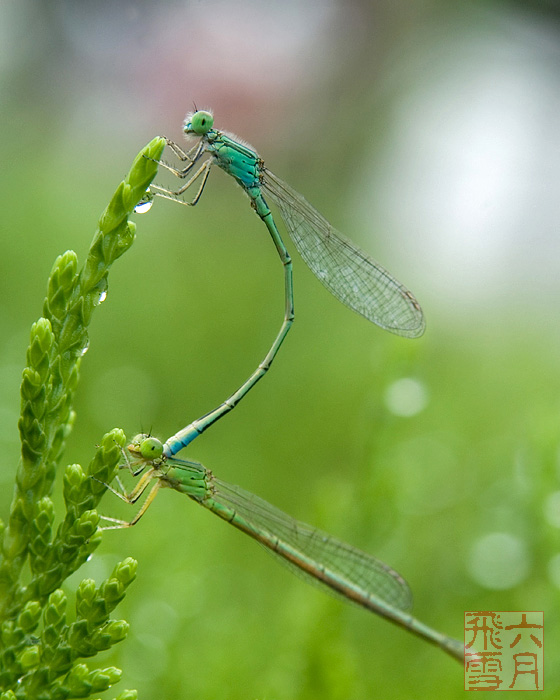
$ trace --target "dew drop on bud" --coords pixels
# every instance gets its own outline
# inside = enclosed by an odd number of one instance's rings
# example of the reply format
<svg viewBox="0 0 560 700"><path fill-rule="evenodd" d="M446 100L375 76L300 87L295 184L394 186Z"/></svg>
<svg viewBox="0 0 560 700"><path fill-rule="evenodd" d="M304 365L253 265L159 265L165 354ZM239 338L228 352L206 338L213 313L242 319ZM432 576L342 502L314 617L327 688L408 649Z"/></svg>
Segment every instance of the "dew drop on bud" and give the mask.
<svg viewBox="0 0 560 700"><path fill-rule="evenodd" d="M151 208L153 204L154 199L154 195L147 189L145 194L141 201L138 203L134 209L134 212L140 214L147 213Z"/></svg>

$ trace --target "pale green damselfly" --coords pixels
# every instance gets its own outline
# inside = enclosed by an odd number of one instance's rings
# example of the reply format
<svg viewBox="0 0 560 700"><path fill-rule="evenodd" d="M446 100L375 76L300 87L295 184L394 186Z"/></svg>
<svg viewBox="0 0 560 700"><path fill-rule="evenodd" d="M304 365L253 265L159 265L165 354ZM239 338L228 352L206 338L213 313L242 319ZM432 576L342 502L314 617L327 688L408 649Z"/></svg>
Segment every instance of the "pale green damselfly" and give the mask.
<svg viewBox="0 0 560 700"><path fill-rule="evenodd" d="M126 464L135 476L142 474L138 483L130 494L114 492L128 503L135 503L151 484L147 498L134 518L129 522L103 517L115 524L104 529L113 529L132 526L138 522L162 487L170 488L184 494L253 538L297 573L344 599L357 604L381 616L442 649L458 661L463 662L465 649L463 643L433 629L411 616L412 597L408 584L397 572L374 557L331 536L296 520L253 494L218 479L199 462L166 458L160 440L140 433L127 448Z"/></svg>

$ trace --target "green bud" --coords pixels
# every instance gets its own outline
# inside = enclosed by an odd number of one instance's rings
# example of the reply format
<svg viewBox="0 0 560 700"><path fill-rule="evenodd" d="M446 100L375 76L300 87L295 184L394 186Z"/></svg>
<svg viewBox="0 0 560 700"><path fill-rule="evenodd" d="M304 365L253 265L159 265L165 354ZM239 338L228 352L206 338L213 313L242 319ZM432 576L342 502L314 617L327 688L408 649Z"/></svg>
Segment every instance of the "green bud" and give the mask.
<svg viewBox="0 0 560 700"><path fill-rule="evenodd" d="M66 290L71 290L74 286L77 275L77 271L78 261L76 253L72 250L68 250L58 258L57 263L58 284Z"/></svg>
<svg viewBox="0 0 560 700"><path fill-rule="evenodd" d="M49 351L45 352L40 342L37 338L32 338L31 343L28 349L27 358L28 369L36 371L39 382L43 383L47 381L49 366Z"/></svg>
<svg viewBox="0 0 560 700"><path fill-rule="evenodd" d="M69 673L65 681L64 687L66 692L65 697L71 698L90 697L91 685L89 678L90 671L86 664L76 664Z"/></svg>
<svg viewBox="0 0 560 700"><path fill-rule="evenodd" d="M47 318L42 317L32 324L30 336L30 345L28 359L31 358L30 365L34 366L36 362L41 363L43 355L48 354L54 343L54 336L51 323Z"/></svg>
<svg viewBox="0 0 560 700"><path fill-rule="evenodd" d="M83 579L79 585L76 594L76 611L78 618L87 618L92 605L97 595L97 588L94 580L90 579Z"/></svg>
<svg viewBox="0 0 560 700"><path fill-rule="evenodd" d="M65 489L77 490L81 489L87 477L85 475L80 465L78 464L73 464L66 467L64 475L64 485Z"/></svg>
<svg viewBox="0 0 560 700"><path fill-rule="evenodd" d="M124 596L124 588L121 583L116 579L112 578L107 580L102 584L100 593L103 597L112 608L116 606L121 601Z"/></svg>
<svg viewBox="0 0 560 700"><path fill-rule="evenodd" d="M95 670L90 673L89 680L92 686L92 692L102 692L110 687L119 681L122 675L122 671L114 667L109 667L102 670Z"/></svg>
<svg viewBox="0 0 560 700"><path fill-rule="evenodd" d="M128 633L130 626L128 622L124 620L111 620L107 625L104 630L104 632L110 635L111 641L111 645L115 644L125 639Z"/></svg>
<svg viewBox="0 0 560 700"><path fill-rule="evenodd" d="M37 645L27 647L19 654L18 659L23 671L25 672L35 667L40 663L41 659L40 647Z"/></svg>
<svg viewBox="0 0 560 700"><path fill-rule="evenodd" d="M0 694L0 700L16 700L16 696L11 689Z"/></svg>
<svg viewBox="0 0 560 700"><path fill-rule="evenodd" d="M53 521L54 521L54 505L49 497L46 496L41 499L37 505L37 509L33 524L38 533L50 533Z"/></svg>
<svg viewBox="0 0 560 700"><path fill-rule="evenodd" d="M46 315L52 314L55 319L60 319L65 315L67 303L71 296L75 288L77 280L77 259L76 254L72 251L67 251L57 258L52 269L48 284L47 295L45 302Z"/></svg>
<svg viewBox="0 0 560 700"><path fill-rule="evenodd" d="M127 622L122 620L111 620L100 629L96 630L95 632L88 640L93 648L97 651L103 651L108 649L115 644L123 640L126 636L130 627Z"/></svg>
<svg viewBox="0 0 560 700"><path fill-rule="evenodd" d="M22 373L22 380L20 390L22 399L30 401L35 401L40 394L44 393L45 389L42 376L33 367L26 367Z"/></svg>
<svg viewBox="0 0 560 700"><path fill-rule="evenodd" d="M135 559L128 557L118 564L114 569L113 576L119 580L124 586L128 586L136 577L138 563Z"/></svg>
<svg viewBox="0 0 560 700"><path fill-rule="evenodd" d="M115 429L104 435L93 459L88 466L87 473L94 478L90 482L89 487L95 498L95 503L97 503L102 494L106 492L106 485L113 479L118 467L119 462L122 460L122 447L126 439L122 430Z"/></svg>
<svg viewBox="0 0 560 700"><path fill-rule="evenodd" d="M26 633L32 632L38 625L41 615L42 608L38 601L29 601L24 607L18 618L18 626Z"/></svg>
<svg viewBox="0 0 560 700"><path fill-rule="evenodd" d="M98 526L100 518L96 510L88 510L82 513L76 527L77 532L82 538L87 539L91 537L95 532Z"/></svg>
<svg viewBox="0 0 560 700"><path fill-rule="evenodd" d="M135 690L126 690L122 692L114 699L117 700L137 700L138 696L138 692ZM2 700L1 697L0 700Z"/></svg>
<svg viewBox="0 0 560 700"><path fill-rule="evenodd" d="M56 589L49 597L44 613L44 625L59 626L61 622L65 621L67 602L66 594L60 589Z"/></svg>
<svg viewBox="0 0 560 700"><path fill-rule="evenodd" d="M76 664L73 668L69 675L68 680L78 680L82 682L86 680L89 676L90 671L86 664Z"/></svg>
<svg viewBox="0 0 560 700"><path fill-rule="evenodd" d="M161 160L160 159L166 144L165 139L156 136L138 155L132 165L129 176L129 180L137 191L135 198L135 204L141 199L157 171L158 165L155 161Z"/></svg>

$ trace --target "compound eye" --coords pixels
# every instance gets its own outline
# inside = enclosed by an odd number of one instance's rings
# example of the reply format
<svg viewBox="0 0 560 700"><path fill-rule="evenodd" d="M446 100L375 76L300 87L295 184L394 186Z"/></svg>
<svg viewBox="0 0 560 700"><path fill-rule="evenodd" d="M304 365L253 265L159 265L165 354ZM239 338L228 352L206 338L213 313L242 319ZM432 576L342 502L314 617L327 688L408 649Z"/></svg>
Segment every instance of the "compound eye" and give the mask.
<svg viewBox="0 0 560 700"><path fill-rule="evenodd" d="M194 113L187 121L185 131L194 133L200 135L204 135L212 129L214 120L213 115L209 112L200 110Z"/></svg>
<svg viewBox="0 0 560 700"><path fill-rule="evenodd" d="M163 445L159 439L152 437L148 437L141 442L139 448L140 453L143 458L149 461L153 461L159 459L163 453Z"/></svg>

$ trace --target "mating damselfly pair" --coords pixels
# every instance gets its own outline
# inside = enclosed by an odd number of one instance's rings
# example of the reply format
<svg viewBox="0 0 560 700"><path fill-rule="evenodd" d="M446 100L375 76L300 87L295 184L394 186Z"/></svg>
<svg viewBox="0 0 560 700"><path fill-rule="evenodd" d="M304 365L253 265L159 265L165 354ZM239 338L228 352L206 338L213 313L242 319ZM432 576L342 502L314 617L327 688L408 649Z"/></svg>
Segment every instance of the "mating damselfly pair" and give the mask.
<svg viewBox="0 0 560 700"><path fill-rule="evenodd" d="M187 117L183 132L196 141L188 152L167 139L169 148L185 166L177 167L161 162L162 166L187 182L176 191L152 184L150 193L193 206L199 201L213 165L217 165L236 180L248 196L252 207L265 224L275 246L284 269L285 307L282 325L267 355L242 386L219 406L181 430L163 443L149 435L138 435L127 448L124 466L141 479L130 493L114 490L125 501L135 504L148 489L148 495L136 516L128 522L106 518L114 523L107 529L133 526L142 517L162 486L185 494L260 543L284 562L337 595L375 612L441 648L458 660L463 661L464 648L462 643L432 629L410 615L412 599L408 585L398 573L374 557L294 519L253 494L219 480L199 462L176 459L176 454L220 418L233 409L268 370L294 320L292 263L265 197L277 206L288 231L304 261L331 293L349 307L382 328L406 337L417 337L424 332L424 317L414 296L387 271L352 243L344 238L303 197L272 173L252 148L232 135L213 129L213 116L208 111L197 111ZM200 183L189 203L181 198L196 183Z"/></svg>

